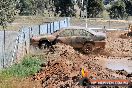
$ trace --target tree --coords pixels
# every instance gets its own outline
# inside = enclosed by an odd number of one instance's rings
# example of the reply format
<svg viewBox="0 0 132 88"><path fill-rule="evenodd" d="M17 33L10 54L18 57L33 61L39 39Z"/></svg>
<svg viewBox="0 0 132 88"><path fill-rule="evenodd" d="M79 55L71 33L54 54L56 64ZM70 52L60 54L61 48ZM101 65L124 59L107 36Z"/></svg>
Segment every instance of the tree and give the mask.
<svg viewBox="0 0 132 88"><path fill-rule="evenodd" d="M109 13L110 17L110 18L115 19L120 19L127 18L127 15L125 7L126 7L126 6L123 0L119 0L117 1L111 2L111 6L108 10L108 11L110 14Z"/></svg>
<svg viewBox="0 0 132 88"><path fill-rule="evenodd" d="M74 0L52 0L54 1L55 13L56 14L60 14L58 15L63 17L64 16L75 16L75 12L74 5L74 3L75 5Z"/></svg>
<svg viewBox="0 0 132 88"><path fill-rule="evenodd" d="M126 7L126 13L130 16L132 16L132 0L124 0L124 2L126 6L125 9Z"/></svg>
<svg viewBox="0 0 132 88"><path fill-rule="evenodd" d="M35 15L36 13L36 0L19 0L21 1L17 4L16 8L20 10L19 16L20 15Z"/></svg>
<svg viewBox="0 0 132 88"><path fill-rule="evenodd" d="M0 0L0 26L2 26L4 30L6 28L7 24L13 22L15 18L15 7L16 3L15 0Z"/></svg>
<svg viewBox="0 0 132 88"><path fill-rule="evenodd" d="M81 10L87 12L88 17L99 17L101 13L102 14L103 11L103 0L83 0L83 3L82 0L78 0L78 4L81 9ZM86 11L86 10L88 10ZM81 4L80 3L81 3ZM87 8L87 9L86 9Z"/></svg>
<svg viewBox="0 0 132 88"><path fill-rule="evenodd" d="M38 14L42 15L43 14L45 10L49 10L47 11L51 10L51 9L53 6L53 1L51 0L19 0L21 1L17 4L16 8L19 9L20 12L19 15L36 15Z"/></svg>

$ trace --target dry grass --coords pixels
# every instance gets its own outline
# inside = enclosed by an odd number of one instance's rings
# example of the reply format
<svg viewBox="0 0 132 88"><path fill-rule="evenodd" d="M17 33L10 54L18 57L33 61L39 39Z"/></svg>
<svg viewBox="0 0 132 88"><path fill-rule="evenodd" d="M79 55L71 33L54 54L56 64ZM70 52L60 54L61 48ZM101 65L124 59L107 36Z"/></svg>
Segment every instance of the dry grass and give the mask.
<svg viewBox="0 0 132 88"><path fill-rule="evenodd" d="M47 22L51 22L62 19L63 18L54 17L50 17L36 16L19 16L17 17L16 17L13 23L8 24L6 30L18 30L22 27L27 27L35 25L43 24ZM2 28L0 25L0 30L2 30Z"/></svg>
<svg viewBox="0 0 132 88"><path fill-rule="evenodd" d="M38 81L31 81L30 79L24 78L19 79L21 78L11 78L7 80L0 80L0 88L42 88L40 82Z"/></svg>

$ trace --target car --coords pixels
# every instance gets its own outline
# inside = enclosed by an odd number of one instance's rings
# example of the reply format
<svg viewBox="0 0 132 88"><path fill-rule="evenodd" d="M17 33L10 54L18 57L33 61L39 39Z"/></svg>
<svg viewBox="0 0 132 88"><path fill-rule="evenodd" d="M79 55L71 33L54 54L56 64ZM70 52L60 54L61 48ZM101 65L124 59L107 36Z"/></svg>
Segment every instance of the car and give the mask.
<svg viewBox="0 0 132 88"><path fill-rule="evenodd" d="M104 49L105 48L106 40L105 42L106 36L106 34L101 32L96 32L87 28L84 27L72 26L71 27L63 28L51 34L40 35L38 36L34 36L30 39L30 43L32 46L39 47L41 49L46 47L46 46L50 47L48 46L52 46L53 49L53 46L51 45L54 45L59 42L59 43L63 43L71 46L76 49L83 49L81 50L85 53L89 53L98 48Z"/></svg>

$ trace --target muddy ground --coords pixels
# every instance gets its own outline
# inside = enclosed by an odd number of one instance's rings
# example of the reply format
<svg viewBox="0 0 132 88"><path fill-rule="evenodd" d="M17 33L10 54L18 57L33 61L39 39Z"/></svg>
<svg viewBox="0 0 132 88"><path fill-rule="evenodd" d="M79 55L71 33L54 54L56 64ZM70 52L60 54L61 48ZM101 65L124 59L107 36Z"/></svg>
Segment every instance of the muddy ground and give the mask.
<svg viewBox="0 0 132 88"><path fill-rule="evenodd" d="M97 50L88 55L87 55L75 50L70 46L63 44L58 44L53 47L55 47L55 51L54 53L48 52L50 53L43 53L43 57L47 60L47 63L42 64L42 69L31 78L33 80L39 80L42 86L42 88L83 88L83 87L79 85L79 81L81 78L81 68L82 68L86 69L89 73L89 78L93 79L127 79L132 80L131 74L124 70L125 69L119 70L113 70L106 67L105 66L105 60L110 59L126 59L130 61L132 61L132 39L130 38L125 39L119 38L119 35L125 32L123 31L110 31L112 32L107 32L106 47L104 50ZM124 87L122 88L126 88L128 87Z"/></svg>

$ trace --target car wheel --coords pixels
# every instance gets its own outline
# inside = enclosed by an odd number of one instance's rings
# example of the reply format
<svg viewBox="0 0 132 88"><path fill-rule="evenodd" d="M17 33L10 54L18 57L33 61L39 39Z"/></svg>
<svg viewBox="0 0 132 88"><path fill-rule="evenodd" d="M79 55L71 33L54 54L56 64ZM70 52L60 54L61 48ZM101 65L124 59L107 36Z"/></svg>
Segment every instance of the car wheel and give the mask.
<svg viewBox="0 0 132 88"><path fill-rule="evenodd" d="M91 43L86 43L83 47L82 49L84 53L88 54L92 52L93 50L93 46L95 46Z"/></svg>

